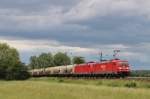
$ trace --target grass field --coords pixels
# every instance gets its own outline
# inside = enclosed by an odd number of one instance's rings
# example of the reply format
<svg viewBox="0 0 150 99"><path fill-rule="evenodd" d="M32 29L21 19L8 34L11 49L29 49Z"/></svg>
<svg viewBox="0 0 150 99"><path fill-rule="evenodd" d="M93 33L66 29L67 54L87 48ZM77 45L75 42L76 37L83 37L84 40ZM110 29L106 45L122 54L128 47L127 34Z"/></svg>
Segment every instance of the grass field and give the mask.
<svg viewBox="0 0 150 99"><path fill-rule="evenodd" d="M150 82L131 81L117 80L75 80L67 79L47 78L33 78L26 81L0 81L0 99L149 99L150 97Z"/></svg>

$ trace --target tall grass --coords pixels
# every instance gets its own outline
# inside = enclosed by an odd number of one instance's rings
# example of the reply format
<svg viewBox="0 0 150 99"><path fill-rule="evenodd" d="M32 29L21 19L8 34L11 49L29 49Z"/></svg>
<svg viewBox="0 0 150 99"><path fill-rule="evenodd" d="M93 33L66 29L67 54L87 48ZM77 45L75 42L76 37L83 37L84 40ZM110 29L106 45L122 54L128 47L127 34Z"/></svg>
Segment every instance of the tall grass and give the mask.
<svg viewBox="0 0 150 99"><path fill-rule="evenodd" d="M48 78L41 78L37 79L33 78L28 81L10 81L8 82L4 81L0 81L0 99L149 99L150 95L150 89L148 88L143 87L140 85L138 84L145 84L145 82L134 82L137 84L136 87L137 88L129 88L123 85L128 84L135 81L127 82L129 81L109 80L74 80L68 79ZM118 83L118 84L115 83L119 82Z"/></svg>
<svg viewBox="0 0 150 99"><path fill-rule="evenodd" d="M76 84L91 85L102 86L117 87L121 87L136 88L150 88L150 82L144 81L127 80L121 79L107 79L93 80L85 79L87 80L83 79L72 79L56 78L42 77L40 78L33 78L29 80L32 81L41 81L52 82L67 83Z"/></svg>

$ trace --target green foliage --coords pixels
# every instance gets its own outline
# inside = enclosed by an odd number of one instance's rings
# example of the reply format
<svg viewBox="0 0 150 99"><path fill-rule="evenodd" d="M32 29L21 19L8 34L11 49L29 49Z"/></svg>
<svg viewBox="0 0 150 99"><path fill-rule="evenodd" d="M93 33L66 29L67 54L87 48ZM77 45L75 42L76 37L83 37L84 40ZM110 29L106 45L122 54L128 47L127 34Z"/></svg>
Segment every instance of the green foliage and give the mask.
<svg viewBox="0 0 150 99"><path fill-rule="evenodd" d="M54 66L53 59L53 57L51 53L42 53L41 55L37 56L31 56L30 61L30 65L31 69L40 68L44 68Z"/></svg>
<svg viewBox="0 0 150 99"><path fill-rule="evenodd" d="M0 79L5 79L9 80L16 79L24 79L29 77L29 72L28 74L27 69L23 69L26 67L20 62L19 54L17 50L13 48L12 48L6 44L1 44L0 42Z"/></svg>
<svg viewBox="0 0 150 99"><path fill-rule="evenodd" d="M136 88L137 86L136 82L130 82L126 84L125 83L125 87L132 88Z"/></svg>
<svg viewBox="0 0 150 99"><path fill-rule="evenodd" d="M80 64L85 63L85 61L83 57L81 57L77 56L73 58L73 63L76 64Z"/></svg>
<svg viewBox="0 0 150 99"><path fill-rule="evenodd" d="M69 56L68 55L64 53L59 52L55 54L54 58L54 62L55 66L68 65L70 65L71 64L71 60Z"/></svg>
<svg viewBox="0 0 150 99"><path fill-rule="evenodd" d="M150 70L134 70L131 72L131 76L136 77L150 77Z"/></svg>
<svg viewBox="0 0 150 99"><path fill-rule="evenodd" d="M61 83L65 81L63 79L59 79L58 83L59 82Z"/></svg>
<svg viewBox="0 0 150 99"><path fill-rule="evenodd" d="M50 67L55 66L70 65L71 63L71 58L65 53L59 52L54 55L54 56L50 53L43 53L38 56L31 56L30 59L30 65L29 63L30 69L36 69ZM74 57L73 59L73 63L76 64L80 64L85 63L85 61L83 57Z"/></svg>
<svg viewBox="0 0 150 99"><path fill-rule="evenodd" d="M22 63L18 63L17 65L13 67L9 67L6 72L6 74L7 74L5 79L8 80L24 80L30 77L30 73L29 75L27 67L23 64Z"/></svg>
<svg viewBox="0 0 150 99"><path fill-rule="evenodd" d="M31 56L30 59L30 65L29 65L31 69L35 69L38 65L37 57L35 56Z"/></svg>

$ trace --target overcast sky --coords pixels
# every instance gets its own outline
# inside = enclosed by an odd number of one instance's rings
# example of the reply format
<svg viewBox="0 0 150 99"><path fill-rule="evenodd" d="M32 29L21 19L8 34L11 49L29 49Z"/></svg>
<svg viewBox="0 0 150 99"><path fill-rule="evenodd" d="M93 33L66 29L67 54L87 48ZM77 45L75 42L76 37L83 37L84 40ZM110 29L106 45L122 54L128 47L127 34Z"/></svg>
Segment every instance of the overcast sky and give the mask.
<svg viewBox="0 0 150 99"><path fill-rule="evenodd" d="M98 52L103 51L106 58L111 58L114 49L120 49L121 51L119 56L120 58L129 60L129 61L133 69L150 69L150 0L0 0L0 42L6 42L10 45L18 49L21 55L22 61L28 63L30 55L37 55L42 52L53 52L55 53L59 51L66 52L71 56L80 55L84 56L88 60L98 60Z"/></svg>

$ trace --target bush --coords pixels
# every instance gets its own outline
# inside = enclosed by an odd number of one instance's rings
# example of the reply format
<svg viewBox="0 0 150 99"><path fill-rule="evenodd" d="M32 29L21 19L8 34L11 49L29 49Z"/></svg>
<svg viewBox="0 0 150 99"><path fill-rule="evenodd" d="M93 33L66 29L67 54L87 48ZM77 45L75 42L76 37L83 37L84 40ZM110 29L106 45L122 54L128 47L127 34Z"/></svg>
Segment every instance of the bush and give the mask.
<svg viewBox="0 0 150 99"><path fill-rule="evenodd" d="M98 85L103 85L103 82L101 81L99 81L95 84Z"/></svg>
<svg viewBox="0 0 150 99"><path fill-rule="evenodd" d="M59 79L58 83L59 82L61 83L65 81L63 79Z"/></svg>
<svg viewBox="0 0 150 99"><path fill-rule="evenodd" d="M112 82L108 84L108 86L115 87L119 87L119 84L115 82Z"/></svg>
<svg viewBox="0 0 150 99"><path fill-rule="evenodd" d="M137 86L138 85L134 82L130 82L130 83L125 84L125 87L132 88L136 88Z"/></svg>
<svg viewBox="0 0 150 99"><path fill-rule="evenodd" d="M20 63L18 64L12 68L9 68L7 69L5 79L8 80L24 80L29 78L30 76L30 75L27 68L24 64Z"/></svg>

